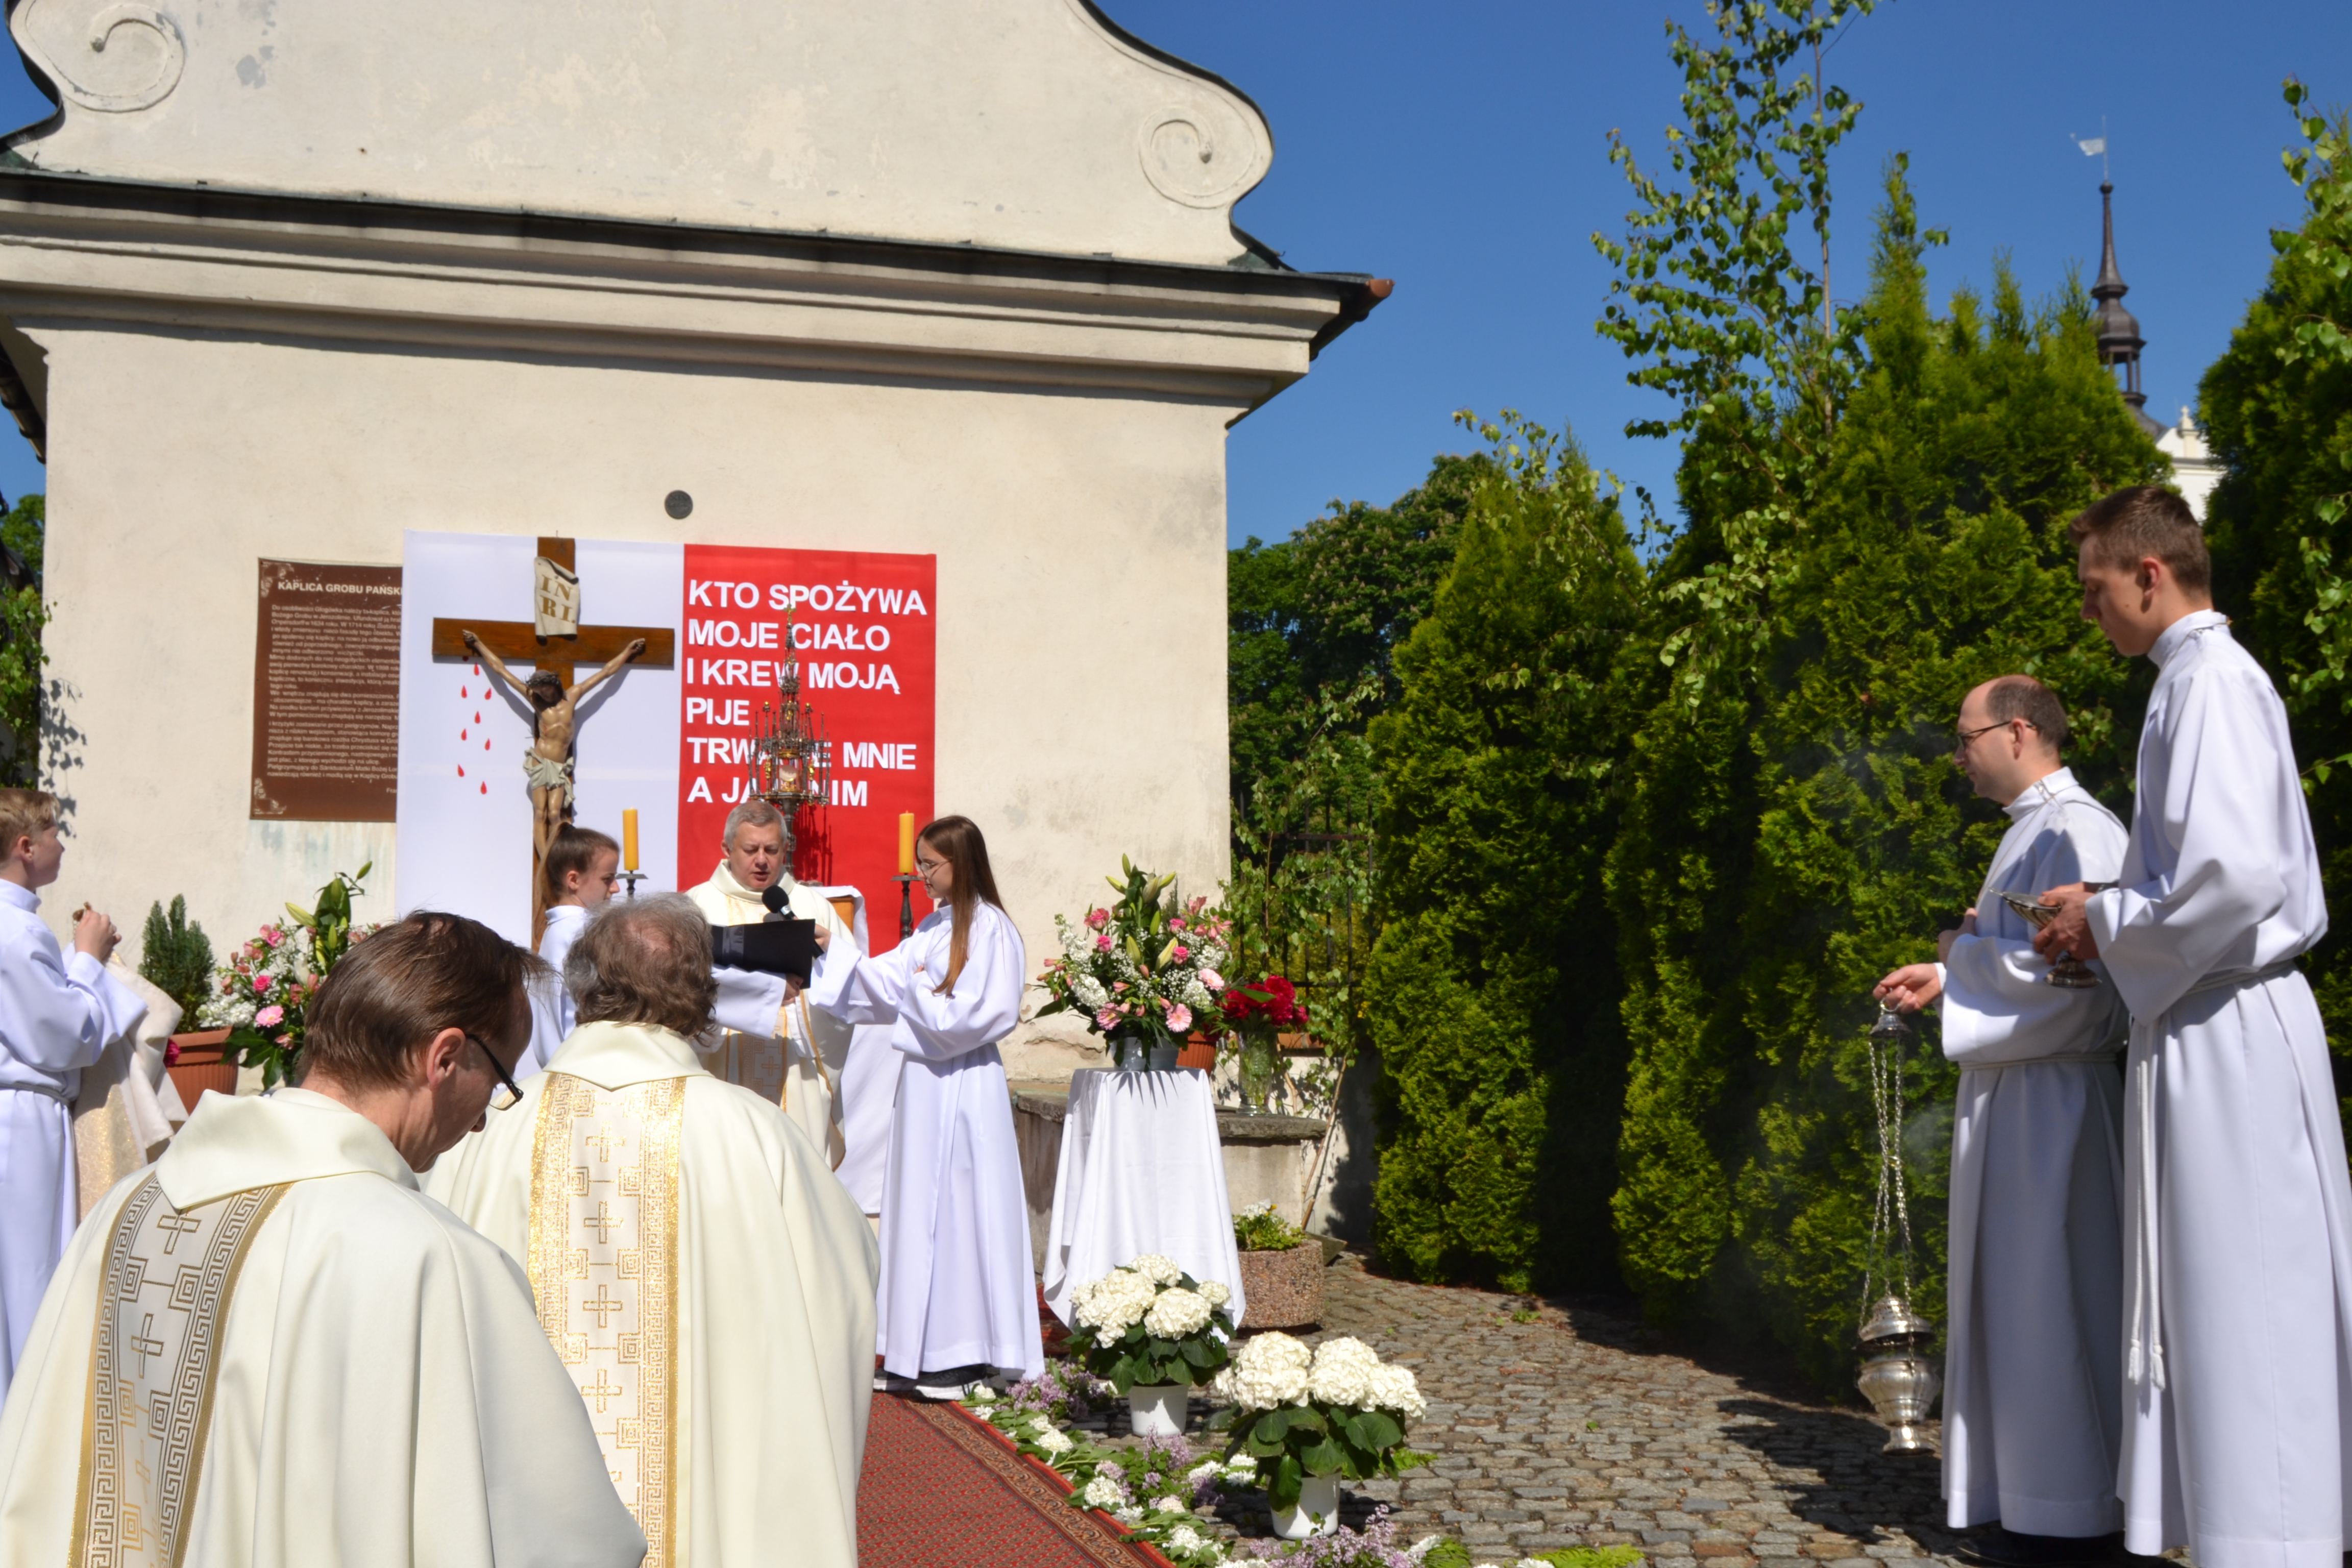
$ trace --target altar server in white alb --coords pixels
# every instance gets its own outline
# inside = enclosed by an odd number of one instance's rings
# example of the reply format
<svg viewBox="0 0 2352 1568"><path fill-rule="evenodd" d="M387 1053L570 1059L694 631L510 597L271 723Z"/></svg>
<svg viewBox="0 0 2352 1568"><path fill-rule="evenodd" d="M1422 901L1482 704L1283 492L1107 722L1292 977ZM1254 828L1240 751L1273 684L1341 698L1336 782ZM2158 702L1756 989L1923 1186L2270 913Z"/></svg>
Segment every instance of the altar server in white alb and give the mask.
<svg viewBox="0 0 2352 1568"><path fill-rule="evenodd" d="M848 1026L816 1010L782 977L730 969L722 971L715 1020L721 1030L710 1070L780 1105L835 1167L843 1154L836 1089L852 1035ZM758 923L771 916L764 895L777 890L789 918L811 920L827 938L852 949L856 941L829 901L791 876L783 816L776 807L754 797L732 808L724 823L721 861L709 879L688 893L714 927Z"/></svg>
<svg viewBox="0 0 2352 1568"><path fill-rule="evenodd" d="M591 1412L613 1480L649 1540L648 1561L681 1568L757 1568L783 1563L855 1568L856 1507L873 1377L877 1250L862 1213L802 1131L774 1102L711 1076L696 1047L715 999L707 921L687 897L667 894L606 905L569 951L567 975L580 1024L515 1110L497 1117L437 1164L427 1188L530 1272L541 1323Z"/></svg>
<svg viewBox="0 0 2352 1568"><path fill-rule="evenodd" d="M1906 1013L1940 999L1943 1053L1961 1068L1951 1152L1943 1450L1948 1522L1955 1530L1998 1521L1997 1528L1961 1542L1960 1555L1992 1568L2032 1568L2103 1560L2121 1517L2115 1487L2121 1422L2122 1045L2129 1022L2113 984L2062 988L2032 945L2032 928L2000 898L2074 881L2113 882L2124 859L2126 829L2061 763L2068 720L2057 696L2037 679L2011 674L1971 689L1958 710L1955 754L1978 793L2001 805L2011 820L1968 920L1941 937L1942 962L1896 969L1877 990Z"/></svg>
<svg viewBox="0 0 2352 1568"><path fill-rule="evenodd" d="M1026 973L1025 947L999 900L982 831L964 816L946 816L918 834L916 868L938 908L890 952L838 963L830 944L813 981L812 1000L846 1024L892 1024L889 1042L902 1057L880 1221L881 1267L877 1345L887 1374L908 1380L927 1397L953 1399L993 1371L1026 1377L1043 1371L1043 1353L1025 1202L1006 1081L997 1044L1017 1026Z"/></svg>
<svg viewBox="0 0 2352 1568"><path fill-rule="evenodd" d="M632 1568L646 1543L614 1489L580 1394L541 1331L525 1276L499 1248L419 1192L417 1174L483 1118L528 1042L527 954L476 921L420 912L357 942L318 993L300 1059L301 1085L262 1097L205 1096L160 1161L120 1183L81 1227L44 1302L0 1425L0 1563L266 1568Z"/></svg>
<svg viewBox="0 0 2352 1568"><path fill-rule="evenodd" d="M2322 1018L2296 961L2327 929L2321 877L2284 707L2269 679L2210 605L2209 562L2198 522L2179 497L2151 487L2117 491L2074 520L2084 612L2125 655L2147 654L2158 668L2138 748L2136 809L2118 888L2090 894L2079 884L2044 890L2063 910L2036 939L2040 951L2103 960L2134 1018L2126 1067L2126 1412L2120 1476L2128 1550L2145 1555L2184 1545L2200 1568L2339 1568L2352 1464L2352 1190Z"/></svg>
<svg viewBox="0 0 2352 1568"><path fill-rule="evenodd" d="M567 824L556 832L541 862L546 897L545 923L537 952L549 969L532 981L532 1042L515 1075L519 1083L538 1073L570 1035L576 1020L573 1005L562 975L566 955L593 914L608 902L618 884L620 847L607 834Z"/></svg>
<svg viewBox="0 0 2352 1568"><path fill-rule="evenodd" d="M108 1044L137 1026L145 1004L105 971L119 937L109 917L86 909L76 918L73 952L68 957L40 915L37 889L57 880L64 850L59 837L58 801L45 791L0 789L0 1395L5 1397L47 1286L81 1216L71 1115L83 1069L96 1063Z"/></svg>

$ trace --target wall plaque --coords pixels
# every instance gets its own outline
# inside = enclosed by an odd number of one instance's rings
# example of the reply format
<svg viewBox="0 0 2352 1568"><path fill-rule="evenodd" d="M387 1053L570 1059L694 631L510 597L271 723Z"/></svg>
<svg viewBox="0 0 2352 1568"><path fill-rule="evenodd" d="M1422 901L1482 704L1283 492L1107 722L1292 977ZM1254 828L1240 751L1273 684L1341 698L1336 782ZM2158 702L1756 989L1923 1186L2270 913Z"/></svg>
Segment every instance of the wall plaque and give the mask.
<svg viewBox="0 0 2352 1568"><path fill-rule="evenodd" d="M395 819L400 672L401 567L260 560L250 816L257 819L391 822Z"/></svg>

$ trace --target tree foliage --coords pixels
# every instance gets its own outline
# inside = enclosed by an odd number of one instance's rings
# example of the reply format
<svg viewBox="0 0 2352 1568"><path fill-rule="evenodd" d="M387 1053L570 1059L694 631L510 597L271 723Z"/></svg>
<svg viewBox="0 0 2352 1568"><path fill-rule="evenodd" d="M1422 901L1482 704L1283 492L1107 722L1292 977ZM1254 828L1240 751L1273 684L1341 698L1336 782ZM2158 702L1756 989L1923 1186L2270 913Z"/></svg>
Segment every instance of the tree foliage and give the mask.
<svg viewBox="0 0 2352 1568"><path fill-rule="evenodd" d="M16 786L37 784L40 760L40 705L45 658L41 637L49 615L41 590L45 534L45 497L37 493L22 496L0 521L0 781Z"/></svg>

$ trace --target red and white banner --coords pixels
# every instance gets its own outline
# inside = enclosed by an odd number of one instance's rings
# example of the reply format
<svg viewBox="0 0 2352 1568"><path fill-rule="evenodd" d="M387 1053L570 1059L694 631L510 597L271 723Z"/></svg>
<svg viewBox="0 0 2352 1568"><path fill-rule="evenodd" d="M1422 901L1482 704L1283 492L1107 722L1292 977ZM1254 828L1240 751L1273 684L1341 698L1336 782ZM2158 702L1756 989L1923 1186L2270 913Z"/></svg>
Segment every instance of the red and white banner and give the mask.
<svg viewBox="0 0 2352 1568"><path fill-rule="evenodd" d="M777 665L789 623L812 726L828 742L832 798L801 813L795 873L808 881L857 886L867 898L871 940L878 952L897 944L898 818L930 818L934 781L936 566L932 556L580 540L576 547L583 626L672 626L677 655L671 669L633 667L580 701L575 746L575 821L621 838L623 810L637 810L644 891L688 888L705 881L720 860L724 816L745 795L749 742L778 700ZM532 537L412 532L404 540L395 901L400 909L449 909L482 919L517 942L529 940L531 816L521 758L532 741L529 703L472 662L432 657L434 619L528 620L535 546ZM528 659L509 659L518 678L528 678Z"/></svg>

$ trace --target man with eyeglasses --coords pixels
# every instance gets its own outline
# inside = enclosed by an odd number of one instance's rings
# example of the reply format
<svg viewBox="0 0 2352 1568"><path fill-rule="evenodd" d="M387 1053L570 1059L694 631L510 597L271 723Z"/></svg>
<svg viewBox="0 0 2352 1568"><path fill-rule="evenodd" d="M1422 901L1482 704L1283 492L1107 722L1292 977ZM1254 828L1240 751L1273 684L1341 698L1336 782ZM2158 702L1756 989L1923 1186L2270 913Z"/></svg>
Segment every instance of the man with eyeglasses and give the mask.
<svg viewBox="0 0 2352 1568"><path fill-rule="evenodd" d="M418 1175L514 1091L511 1067L530 1040L527 976L536 961L477 921L418 912L356 943L312 1003L299 1086L262 1098L205 1097L158 1163L119 1183L81 1226L44 1301L0 1426L0 1563L236 1563L247 1568L408 1568L425 1562L452 1568L628 1568L645 1556L646 1540L615 1495L579 1391L544 1335L526 1278L498 1247L420 1192Z"/></svg>
<svg viewBox="0 0 2352 1568"><path fill-rule="evenodd" d="M2124 825L2076 783L2060 757L2068 725L2060 700L2036 679L2011 674L1975 687L1961 702L1954 754L1977 793L2001 805L2011 819L1969 917L1939 938L1939 962L1898 967L1879 984L1877 995L1906 1013L1940 1000L1944 1054L1961 1067L1951 1152L1943 1457L1948 1525L1993 1527L1961 1540L1958 1555L1990 1568L2040 1568L2104 1560L2122 1519L2115 1482L2121 1424L2121 1079L2116 1061L2128 1022L2115 986L2093 971L2089 985L2055 985L2026 921L2000 898L2067 883L2114 879L2126 847Z"/></svg>
<svg viewBox="0 0 2352 1568"><path fill-rule="evenodd" d="M546 1335L563 1351L583 1408L593 1411L613 1485L642 1525L656 1562L854 1567L856 1558L856 1506L875 1352L878 1251L862 1213L789 1111L759 1093L718 1079L698 1045L718 997L706 918L688 896L665 893L605 906L566 954L566 978L580 1024L541 1072L525 1082L522 1099L436 1165L428 1189L529 1272Z"/></svg>

